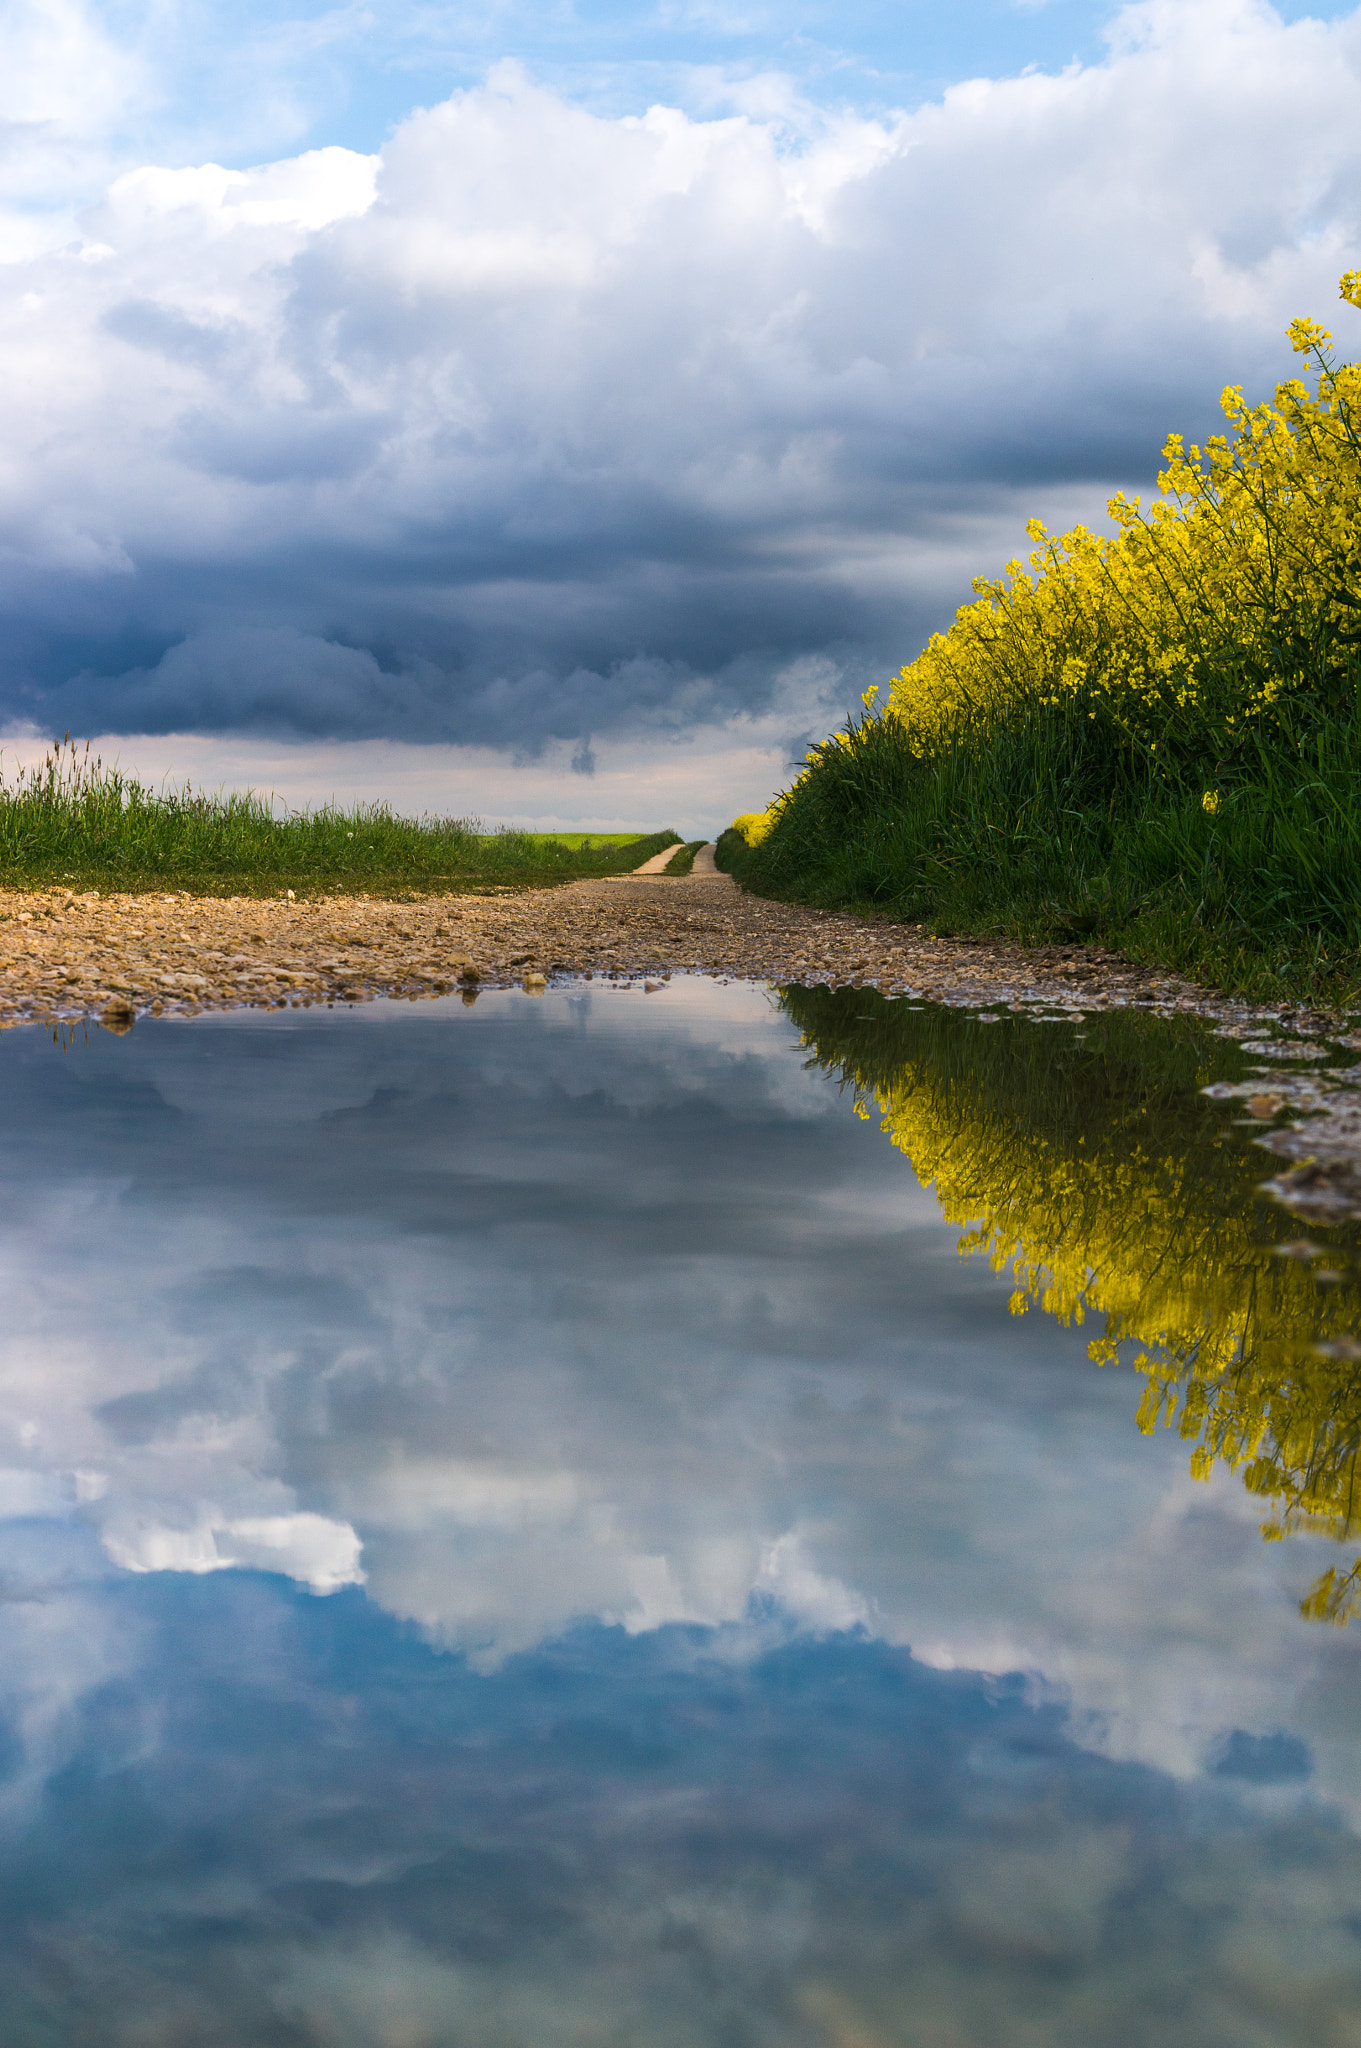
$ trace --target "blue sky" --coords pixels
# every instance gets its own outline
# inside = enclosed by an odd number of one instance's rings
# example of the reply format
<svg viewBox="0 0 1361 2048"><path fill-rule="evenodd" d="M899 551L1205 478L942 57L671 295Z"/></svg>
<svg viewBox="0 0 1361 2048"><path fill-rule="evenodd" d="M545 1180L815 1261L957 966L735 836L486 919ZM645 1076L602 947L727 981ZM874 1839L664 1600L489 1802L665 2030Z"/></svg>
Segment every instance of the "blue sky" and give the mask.
<svg viewBox="0 0 1361 2048"><path fill-rule="evenodd" d="M1300 311L1331 319L1339 271L1361 260L1361 15L1272 9L1256 0L1143 0L1135 6L496 8L37 7L8 7L7 77L0 94L0 604L0 727L105 734L172 737L231 748L234 780L273 753L371 792L382 746L438 748L438 781L491 759L524 766L527 807L597 823L652 814L659 788L712 786L760 802L787 759L946 622L971 582L1022 548L1026 518L1098 521L1112 489L1150 490L1166 433L1210 430L1224 382L1264 393L1293 367L1282 329Z"/></svg>
<svg viewBox="0 0 1361 2048"><path fill-rule="evenodd" d="M136 53L156 83L125 133L159 156L197 139L220 161L246 165L265 151L336 144L371 152L411 110L480 83L491 65L508 57L520 61L539 81L603 114L637 113L657 99L704 114L767 79L816 104L875 112L914 107L963 79L1100 62L1118 7L1071 0L956 0L956 4L721 4L572 4L281 6L253 2L240 7L206 4L151 9L115 5L91 11L113 43ZM1286 4L1274 10L1281 20L1334 19L1348 8Z"/></svg>
<svg viewBox="0 0 1361 2048"><path fill-rule="evenodd" d="M306 6L201 7L177 12L168 39L158 34L157 68L174 81L176 106L154 112L150 134L200 122L200 133L239 131L245 162L275 124L272 146L332 143L372 151L412 109L478 83L492 64L509 56L522 62L537 79L602 113L639 112L657 98L704 113L756 79L777 77L811 101L872 111L916 105L959 79L1099 59L1110 9L1069 0L1026 6L991 0L950 5L685 5L676 5Z"/></svg>

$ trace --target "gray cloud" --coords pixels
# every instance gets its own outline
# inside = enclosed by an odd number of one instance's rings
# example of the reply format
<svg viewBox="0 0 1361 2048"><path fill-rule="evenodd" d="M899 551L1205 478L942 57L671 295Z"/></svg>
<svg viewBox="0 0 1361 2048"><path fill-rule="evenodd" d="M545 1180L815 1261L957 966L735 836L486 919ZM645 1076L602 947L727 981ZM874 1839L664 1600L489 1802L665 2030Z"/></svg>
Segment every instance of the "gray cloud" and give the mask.
<svg viewBox="0 0 1361 2048"><path fill-rule="evenodd" d="M177 450L188 467L261 485L351 477L371 464L382 438L383 423L341 411L301 413L296 409L281 408L244 423L228 416L205 413L182 421Z"/></svg>
<svg viewBox="0 0 1361 2048"><path fill-rule="evenodd" d="M801 137L783 119L600 118L531 85L514 69L401 124L377 162L332 149L249 173L144 170L119 180L87 221L85 245L11 267L16 314L3 346L24 369L24 397L7 399L13 465L0 508L0 578L12 619L0 709L60 728L448 738L520 749L762 711L793 662L821 655L839 672L842 701L913 653L982 572L1018 548L1026 515L1097 519L1112 487L1149 488L1167 431L1206 432L1225 380L1263 390L1293 366L1280 331L1295 311L1327 311L1358 238L1358 19L1291 24L1245 0L1128 8L1104 64L952 89L941 102L892 122L810 116Z"/></svg>

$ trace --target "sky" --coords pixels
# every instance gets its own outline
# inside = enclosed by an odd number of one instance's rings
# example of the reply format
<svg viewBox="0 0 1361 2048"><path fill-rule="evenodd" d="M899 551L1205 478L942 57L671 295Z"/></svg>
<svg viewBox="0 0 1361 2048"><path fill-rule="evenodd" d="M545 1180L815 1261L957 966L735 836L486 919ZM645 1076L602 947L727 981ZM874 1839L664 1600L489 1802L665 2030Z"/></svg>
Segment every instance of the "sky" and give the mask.
<svg viewBox="0 0 1361 2048"><path fill-rule="evenodd" d="M1112 490L1152 491L1166 434L1211 432L1225 382L1263 396L1294 367L1282 330L1296 313L1321 316L1354 353L1336 278L1361 259L1361 11L1276 9L1248 0L955 5L236 6L15 1L4 8L0 202L0 724L7 764L68 729L148 777L271 786L293 802L339 795L529 823L718 825L769 796L791 761L946 623L972 583L1023 550L1026 519L1099 524Z"/></svg>

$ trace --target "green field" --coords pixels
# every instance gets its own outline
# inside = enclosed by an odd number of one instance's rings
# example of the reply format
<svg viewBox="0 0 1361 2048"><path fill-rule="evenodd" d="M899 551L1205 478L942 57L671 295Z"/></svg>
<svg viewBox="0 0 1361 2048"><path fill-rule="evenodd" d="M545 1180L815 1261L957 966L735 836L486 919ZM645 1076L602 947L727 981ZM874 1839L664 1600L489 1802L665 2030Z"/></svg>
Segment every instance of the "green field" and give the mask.
<svg viewBox="0 0 1361 2048"><path fill-rule="evenodd" d="M501 832L479 835L489 841L496 840L506 832L515 832L521 839L536 845L558 845L572 850L632 846L649 836L646 828L620 832L543 832L521 831L513 827L503 827Z"/></svg>
<svg viewBox="0 0 1361 2048"><path fill-rule="evenodd" d="M128 891L168 887L204 894L269 895L282 891L400 895L529 887L624 874L680 838L674 830L614 834L486 832L477 819L400 817L383 805L333 806L276 817L270 799L253 794L207 795L190 789L153 791L68 744L52 748L43 763L0 785L0 887L21 888L58 884Z"/></svg>

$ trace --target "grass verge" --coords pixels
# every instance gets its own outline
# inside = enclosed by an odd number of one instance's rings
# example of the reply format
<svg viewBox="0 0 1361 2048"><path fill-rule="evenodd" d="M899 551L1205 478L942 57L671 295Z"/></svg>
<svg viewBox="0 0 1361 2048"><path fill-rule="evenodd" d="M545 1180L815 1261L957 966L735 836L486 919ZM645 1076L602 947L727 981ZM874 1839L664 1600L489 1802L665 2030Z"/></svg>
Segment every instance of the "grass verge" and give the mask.
<svg viewBox="0 0 1361 2048"><path fill-rule="evenodd" d="M543 886L571 880L624 874L680 837L672 830L634 836L482 831L477 820L441 818L406 819L377 804L275 815L268 800L254 794L210 796L189 789L155 792L68 745L53 748L42 763L0 786L0 887L21 888L60 884L132 891L163 887L203 894L268 895L283 889L394 895Z"/></svg>
<svg viewBox="0 0 1361 2048"><path fill-rule="evenodd" d="M1176 771L1131 761L1093 719L1040 703L994 723L984 746L973 731L937 731L924 749L899 718L869 716L822 746L779 808L767 836L753 847L731 827L718 842L716 861L756 893L913 921L941 936L1003 936L1026 942L1090 940L1254 998L1353 1007L1361 996L1361 711L1355 692L1293 736L1280 730L1241 758L1206 808L1203 770Z"/></svg>

